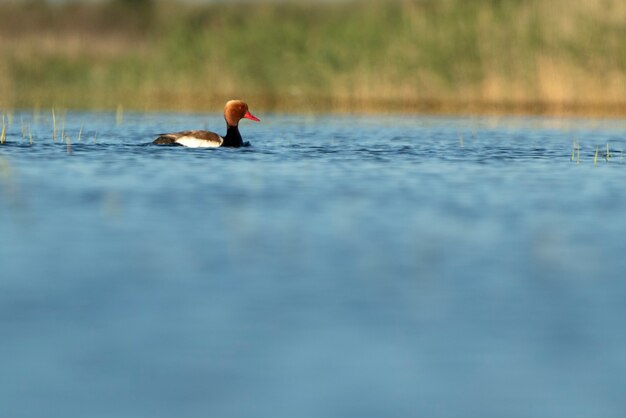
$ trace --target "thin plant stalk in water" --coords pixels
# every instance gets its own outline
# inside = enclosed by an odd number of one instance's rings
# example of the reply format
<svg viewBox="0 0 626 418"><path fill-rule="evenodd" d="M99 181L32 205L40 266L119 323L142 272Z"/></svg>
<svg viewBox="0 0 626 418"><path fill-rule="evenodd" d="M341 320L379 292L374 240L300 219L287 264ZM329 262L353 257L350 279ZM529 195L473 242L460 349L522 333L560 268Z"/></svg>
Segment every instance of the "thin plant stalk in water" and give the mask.
<svg viewBox="0 0 626 418"><path fill-rule="evenodd" d="M5 143L6 139L6 131L5 116L3 112L2 117L2 129L0 135L0 143L3 144Z"/></svg>
<svg viewBox="0 0 626 418"><path fill-rule="evenodd" d="M64 132L65 124L65 117L63 114L62 119L61 137L61 141L64 142L65 142L65 130Z"/></svg>
<svg viewBox="0 0 626 418"><path fill-rule="evenodd" d="M578 144L576 140L574 140L573 143L572 148L571 161L573 162L575 159L575 154L577 147L578 149Z"/></svg>
<svg viewBox="0 0 626 418"><path fill-rule="evenodd" d="M54 107L52 107L52 111L53 129L53 142L56 143L56 120L55 111Z"/></svg>
<svg viewBox="0 0 626 418"><path fill-rule="evenodd" d="M122 105L123 104L118 104L116 111L116 125L118 126L122 124L123 122L123 117L124 109Z"/></svg>

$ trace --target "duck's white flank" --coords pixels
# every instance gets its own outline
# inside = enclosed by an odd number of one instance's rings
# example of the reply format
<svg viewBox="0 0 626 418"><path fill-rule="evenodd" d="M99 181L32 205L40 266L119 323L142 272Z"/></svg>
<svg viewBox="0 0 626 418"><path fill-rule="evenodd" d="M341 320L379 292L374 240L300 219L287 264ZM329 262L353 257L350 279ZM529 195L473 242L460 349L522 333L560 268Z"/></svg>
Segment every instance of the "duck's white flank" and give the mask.
<svg viewBox="0 0 626 418"><path fill-rule="evenodd" d="M176 143L177 143L186 147L195 148L213 148L220 147L224 140L220 135L219 141L214 141L203 139L198 138L191 136L183 136L176 139Z"/></svg>

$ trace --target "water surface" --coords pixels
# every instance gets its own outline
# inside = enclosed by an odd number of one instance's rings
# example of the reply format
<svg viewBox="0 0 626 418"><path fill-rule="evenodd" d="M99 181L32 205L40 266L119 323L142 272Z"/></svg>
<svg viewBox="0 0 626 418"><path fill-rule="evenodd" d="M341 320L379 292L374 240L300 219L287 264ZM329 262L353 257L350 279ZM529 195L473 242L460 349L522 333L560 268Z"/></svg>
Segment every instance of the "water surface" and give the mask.
<svg viewBox="0 0 626 418"><path fill-rule="evenodd" d="M208 127L223 132L221 115L126 114L121 122L108 113L68 113L54 143L49 115L14 114L6 145L0 146L0 362L0 409L6 417L417 417L622 417L626 408L626 333L621 320L626 316L626 244L626 169L621 152L626 146L626 122L533 118L482 118L258 115L263 123L242 122L242 135L254 145L244 149L190 149L149 145L156 133ZM608 142L612 155L608 161L601 155Z"/></svg>

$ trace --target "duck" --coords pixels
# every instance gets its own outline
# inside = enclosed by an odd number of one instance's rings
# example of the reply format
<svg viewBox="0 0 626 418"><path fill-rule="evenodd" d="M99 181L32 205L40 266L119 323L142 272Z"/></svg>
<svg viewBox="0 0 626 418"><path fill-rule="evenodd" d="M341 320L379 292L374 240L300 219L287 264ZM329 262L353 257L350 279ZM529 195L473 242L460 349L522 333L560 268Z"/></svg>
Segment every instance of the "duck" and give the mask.
<svg viewBox="0 0 626 418"><path fill-rule="evenodd" d="M160 134L153 142L153 144L160 145L178 145L193 148L205 148L232 147L236 148L244 146L249 146L249 142L244 142L239 131L238 126L240 120L246 118L260 123L260 119L251 114L246 103L241 100L229 100L226 104L224 110L224 116L227 126L226 135L221 136L213 132L202 130L193 130L171 133Z"/></svg>

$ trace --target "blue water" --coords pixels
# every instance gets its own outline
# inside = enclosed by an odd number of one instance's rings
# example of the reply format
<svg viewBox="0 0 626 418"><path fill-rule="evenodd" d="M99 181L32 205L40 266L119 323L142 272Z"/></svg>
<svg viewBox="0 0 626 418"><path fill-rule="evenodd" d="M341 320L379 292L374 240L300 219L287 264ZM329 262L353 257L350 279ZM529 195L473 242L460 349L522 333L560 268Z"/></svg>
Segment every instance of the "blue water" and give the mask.
<svg viewBox="0 0 626 418"><path fill-rule="evenodd" d="M244 149L190 149L149 145L156 133L194 128L224 130L221 115L126 114L121 122L108 113L67 113L63 130L71 140L53 139L49 115L15 114L0 152L0 417L25 417L276 417L623 417L626 412L626 280L626 166L621 152L626 148L626 122L538 118L492 118L317 116L262 115L262 123L242 122L241 133L254 146ZM608 142L612 156L608 161L602 156Z"/></svg>

